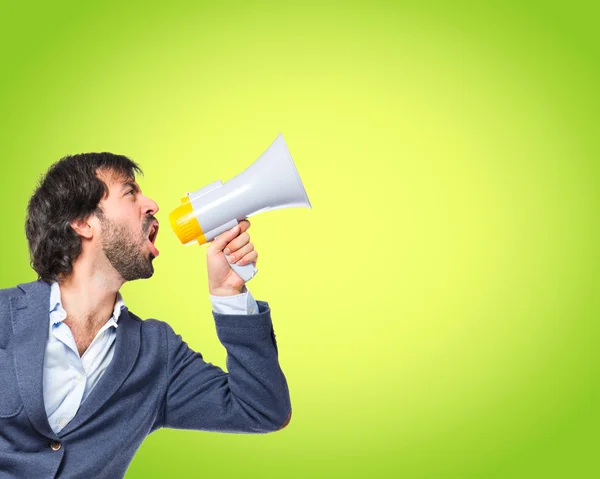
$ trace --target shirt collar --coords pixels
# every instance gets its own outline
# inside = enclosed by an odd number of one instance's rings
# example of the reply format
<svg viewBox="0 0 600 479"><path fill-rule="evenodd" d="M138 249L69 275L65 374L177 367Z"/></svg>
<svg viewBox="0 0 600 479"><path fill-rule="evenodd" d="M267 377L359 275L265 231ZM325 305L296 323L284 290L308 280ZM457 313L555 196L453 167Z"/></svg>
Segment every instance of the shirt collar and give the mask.
<svg viewBox="0 0 600 479"><path fill-rule="evenodd" d="M50 320L52 325L62 322L66 317L66 312L62 306L61 295L60 288L58 282L53 282L51 285L49 310L50 316ZM112 322L116 328L122 310L124 309L125 305L124 301L120 292L117 292L117 295L111 318L107 322Z"/></svg>

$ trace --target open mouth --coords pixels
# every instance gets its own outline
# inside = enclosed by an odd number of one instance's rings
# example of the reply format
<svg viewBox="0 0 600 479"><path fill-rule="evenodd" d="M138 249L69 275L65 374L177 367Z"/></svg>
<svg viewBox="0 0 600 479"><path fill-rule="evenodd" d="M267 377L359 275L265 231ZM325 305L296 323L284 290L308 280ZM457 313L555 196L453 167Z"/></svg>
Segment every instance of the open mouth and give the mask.
<svg viewBox="0 0 600 479"><path fill-rule="evenodd" d="M154 243L156 239L158 232L159 227L158 223L153 223L149 231L149 233L148 237L151 243Z"/></svg>
<svg viewBox="0 0 600 479"><path fill-rule="evenodd" d="M158 222L154 222L151 226L148 233L148 239L150 243L150 245L151 253L153 257L157 257L159 254L159 252L154 243L155 243L156 238L158 233L159 226Z"/></svg>

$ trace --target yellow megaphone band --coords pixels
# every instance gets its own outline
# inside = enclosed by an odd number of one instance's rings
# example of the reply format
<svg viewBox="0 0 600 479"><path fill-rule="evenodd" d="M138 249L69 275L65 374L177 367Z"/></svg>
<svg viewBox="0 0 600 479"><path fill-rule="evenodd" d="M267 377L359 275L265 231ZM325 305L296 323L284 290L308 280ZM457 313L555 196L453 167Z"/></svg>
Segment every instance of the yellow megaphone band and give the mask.
<svg viewBox="0 0 600 479"><path fill-rule="evenodd" d="M195 240L201 245L207 242L206 238L197 219L193 213L193 209L188 195L187 195L181 199L182 204L180 205L171 212L169 216L171 226L183 244L187 244Z"/></svg>

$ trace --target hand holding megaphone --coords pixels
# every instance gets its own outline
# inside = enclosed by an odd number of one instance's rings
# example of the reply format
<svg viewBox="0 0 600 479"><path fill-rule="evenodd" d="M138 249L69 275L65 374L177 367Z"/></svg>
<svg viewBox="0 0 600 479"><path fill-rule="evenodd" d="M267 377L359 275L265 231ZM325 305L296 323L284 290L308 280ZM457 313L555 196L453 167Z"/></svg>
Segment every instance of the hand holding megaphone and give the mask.
<svg viewBox="0 0 600 479"><path fill-rule="evenodd" d="M312 208L301 180L283 137L280 133L269 148L248 168L224 184L219 180L183 197L180 205L171 212L169 217L172 228L183 244L199 243L203 244L211 241L221 234L237 225L239 221L261 212L278 209L296 207ZM229 263L232 268L244 281L249 281L258 271L252 263L242 266Z"/></svg>

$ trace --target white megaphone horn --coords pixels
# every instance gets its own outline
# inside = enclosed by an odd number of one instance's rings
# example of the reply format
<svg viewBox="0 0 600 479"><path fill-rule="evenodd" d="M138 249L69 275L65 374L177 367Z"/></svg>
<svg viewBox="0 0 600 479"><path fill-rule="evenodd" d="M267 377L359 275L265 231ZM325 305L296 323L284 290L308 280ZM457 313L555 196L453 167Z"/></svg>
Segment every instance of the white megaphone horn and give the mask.
<svg viewBox="0 0 600 479"><path fill-rule="evenodd" d="M173 229L183 244L197 243L202 244L209 242L222 233L234 227L241 220L261 212L278 209L296 207L311 208L311 204L281 132L268 149L248 168L224 184L218 180L192 193L189 193L181 199L182 204L170 213L170 222ZM246 281L250 280L258 271L252 263L241 266L229 263L235 272Z"/></svg>

